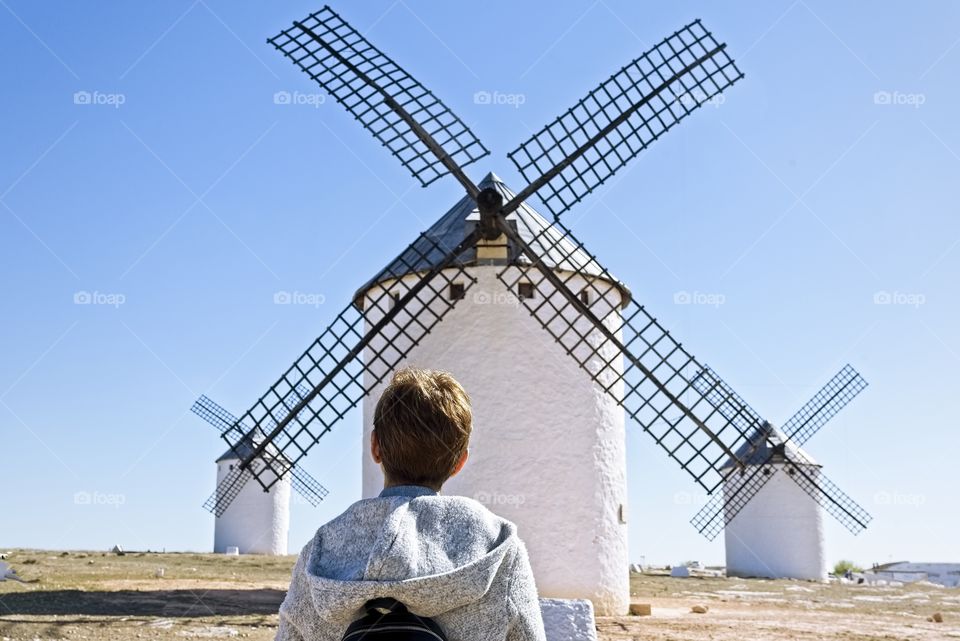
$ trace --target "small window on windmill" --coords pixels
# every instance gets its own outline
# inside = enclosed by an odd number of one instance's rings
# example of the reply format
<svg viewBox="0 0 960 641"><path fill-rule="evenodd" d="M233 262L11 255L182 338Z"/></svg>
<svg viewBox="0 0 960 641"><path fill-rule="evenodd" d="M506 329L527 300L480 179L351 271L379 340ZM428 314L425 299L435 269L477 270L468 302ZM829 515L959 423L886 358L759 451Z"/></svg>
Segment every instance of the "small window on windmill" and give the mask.
<svg viewBox="0 0 960 641"><path fill-rule="evenodd" d="M463 283L450 283L449 288L449 297L451 301L462 300L465 296L465 287Z"/></svg>
<svg viewBox="0 0 960 641"><path fill-rule="evenodd" d="M529 282L519 282L517 286L517 292L518 298L522 300L527 299L534 299L534 285Z"/></svg>
<svg viewBox="0 0 960 641"><path fill-rule="evenodd" d="M580 291L579 296L580 301L586 305L590 305L590 293L586 288Z"/></svg>
<svg viewBox="0 0 960 641"><path fill-rule="evenodd" d="M231 464L229 466L229 471L233 471L234 470L234 466L235 465Z"/></svg>
<svg viewBox="0 0 960 641"><path fill-rule="evenodd" d="M390 292L391 304L391 309L395 308L399 303L401 297L399 293L395 292Z"/></svg>

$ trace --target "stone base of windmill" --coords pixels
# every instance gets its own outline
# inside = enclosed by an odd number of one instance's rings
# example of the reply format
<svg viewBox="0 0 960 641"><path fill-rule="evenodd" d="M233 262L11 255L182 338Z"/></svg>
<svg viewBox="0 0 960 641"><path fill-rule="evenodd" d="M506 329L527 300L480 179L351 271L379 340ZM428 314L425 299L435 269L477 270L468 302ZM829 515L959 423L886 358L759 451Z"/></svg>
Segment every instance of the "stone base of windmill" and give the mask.
<svg viewBox="0 0 960 641"><path fill-rule="evenodd" d="M540 599L540 603L547 641L597 641L597 637L593 606L590 600L552 599Z"/></svg>

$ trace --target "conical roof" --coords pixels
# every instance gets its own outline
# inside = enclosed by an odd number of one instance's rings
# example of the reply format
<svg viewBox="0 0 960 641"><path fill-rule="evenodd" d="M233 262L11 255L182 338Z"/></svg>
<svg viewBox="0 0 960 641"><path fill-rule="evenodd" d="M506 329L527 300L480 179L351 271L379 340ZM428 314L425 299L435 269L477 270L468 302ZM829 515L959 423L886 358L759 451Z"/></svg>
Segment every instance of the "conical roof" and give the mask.
<svg viewBox="0 0 960 641"><path fill-rule="evenodd" d="M803 465L819 465L813 458L793 442L780 430L766 420L760 427L755 428L748 438L734 453L736 458L748 466L757 466L769 463L782 463L787 459L795 463ZM722 469L736 467L736 462L732 459L728 459Z"/></svg>
<svg viewBox="0 0 960 641"><path fill-rule="evenodd" d="M253 432L249 432L233 447L226 450L221 456L216 459L217 463L227 460L242 460L253 454L258 446L267 437L258 426ZM281 459L282 460L287 460L271 442L266 447L261 455L271 460Z"/></svg>
<svg viewBox="0 0 960 641"><path fill-rule="evenodd" d="M425 232L427 239L419 238L384 269L358 289L354 296L354 303L362 308L363 294L377 283L428 270L443 258L443 253L458 245L479 221L479 212L474 201L467 194ZM612 283L622 291L624 306L630 301L630 293L626 286L604 271L598 263L568 240L561 231L555 228L540 214L525 202L507 217L507 221L515 221L517 230L522 239L543 257L545 263L556 270L577 272L602 278ZM464 265L490 264L530 264L511 242L506 260L490 259L478 259L475 247L468 249L459 258ZM492 187L498 191L506 203L516 195L492 171L477 185L481 189Z"/></svg>

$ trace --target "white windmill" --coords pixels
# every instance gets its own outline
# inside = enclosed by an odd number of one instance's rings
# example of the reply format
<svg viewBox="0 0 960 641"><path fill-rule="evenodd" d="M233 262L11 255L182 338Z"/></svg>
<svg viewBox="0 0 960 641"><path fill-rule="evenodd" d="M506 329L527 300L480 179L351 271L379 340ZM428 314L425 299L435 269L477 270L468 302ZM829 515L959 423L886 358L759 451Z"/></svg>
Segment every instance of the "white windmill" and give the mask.
<svg viewBox="0 0 960 641"><path fill-rule="evenodd" d="M235 549L240 554L287 555L290 514L291 488L295 490L315 507L327 494L327 490L305 471L291 464L276 447L266 444L264 459L276 460L275 467L283 466L285 471L278 476L270 471L265 471L273 480L268 488L247 481L253 476L241 466L244 459L252 454L266 437L259 428L245 430L242 436L217 459L216 489L203 506L215 514L214 553L226 553ZM202 395L190 409L218 429L222 433L243 427L236 417L207 397ZM295 393L287 402L292 405L294 398L300 398Z"/></svg>
<svg viewBox="0 0 960 641"><path fill-rule="evenodd" d="M558 598L591 598L598 611L626 611L629 591L626 492L625 417L614 396L578 369L519 301L521 297L542 297L525 278L507 292L497 275L518 258L504 238L470 249L462 259L468 266L459 274L453 273L444 295L430 302L438 316L452 300L460 299L455 308L415 348L403 336L391 338L392 347L408 354L402 362L450 371L470 394L475 414L469 464L445 486L444 492L477 498L492 510L518 524L520 535L528 541L531 562L541 593ZM621 293L592 300L592 309L612 323L630 295L572 244L546 258L552 268L587 298L595 286L600 292L613 287ZM417 283L419 267L402 254L375 279L361 287L354 300L365 312L367 327L375 325L388 309L378 302ZM474 200L465 196L424 234L439 246L455 246L480 219ZM563 235L525 203L507 218L521 236L533 243L560 240ZM364 375L374 385L363 401L364 443L369 443L376 403L394 367L376 358ZM376 496L384 485L380 467L367 455L363 457L363 497ZM489 173L477 187L495 189L506 203L515 195L494 175ZM429 314L414 300L403 313L422 318ZM370 345L370 353L382 352L387 346L383 337ZM610 369L622 373L622 358L613 353ZM589 320L580 318L580 332L589 332ZM508 277L520 276L519 268Z"/></svg>
<svg viewBox="0 0 960 641"><path fill-rule="evenodd" d="M693 523L712 541L722 528L725 534L727 576L826 580L828 571L825 549L823 513L824 509L856 534L864 528L872 517L823 475L822 467L800 447L867 386L866 382L850 365L846 365L791 418L780 429L765 420L726 464L727 475L722 490L694 518ZM723 400L720 393L708 392L707 397L722 414L740 422L742 415L755 414L734 391L727 389ZM715 373L707 369L694 385L702 390L717 381ZM719 391L726 385L720 382L713 387ZM744 464L743 470L735 469L738 461Z"/></svg>
<svg viewBox="0 0 960 641"><path fill-rule="evenodd" d="M490 507L516 521L529 549L541 597L591 598L599 614L625 614L629 603L624 442L625 416L638 425L708 493L720 489L726 478L747 468L735 455L763 423L756 415L725 417L710 400L721 380L700 391L694 385L706 369L653 318L560 221L559 217L684 118L743 77L729 56L699 21L688 24L621 69L508 155L529 185L515 194L491 173L477 186L462 168L489 153L466 125L429 91L327 7L268 40L365 126L424 186L450 173L467 195L363 287L341 313L244 414L221 432L236 452L244 435L259 428L266 437L241 457L241 474L225 479L214 500L221 511L251 475L265 489L284 476L349 412L363 401L366 444L374 402L390 373L406 362L452 371L471 394L476 420L469 465L446 489L486 501ZM364 465L364 495L379 491L378 470L368 461ZM526 204L535 194L552 217L550 223ZM723 467L729 458L736 460L734 472Z"/></svg>
<svg viewBox="0 0 960 641"><path fill-rule="evenodd" d="M291 484L288 477L273 483L267 492L256 484L244 484L223 513L215 518L214 553L225 553L231 548L236 548L239 554L254 554L283 555L287 554L290 513ZM237 447L230 447L216 460L217 470L217 487L221 487L224 481L256 447L258 441L246 435Z"/></svg>

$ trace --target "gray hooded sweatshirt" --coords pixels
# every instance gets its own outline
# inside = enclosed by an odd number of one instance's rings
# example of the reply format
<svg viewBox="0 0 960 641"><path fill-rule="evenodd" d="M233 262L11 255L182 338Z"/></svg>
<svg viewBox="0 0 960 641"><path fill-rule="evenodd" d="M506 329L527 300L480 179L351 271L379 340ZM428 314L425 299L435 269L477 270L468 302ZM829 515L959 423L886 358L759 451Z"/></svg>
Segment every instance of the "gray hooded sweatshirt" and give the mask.
<svg viewBox="0 0 960 641"><path fill-rule="evenodd" d="M405 604L414 614L433 618L444 631L449 641L545 641L545 636L536 587L526 551L514 524L497 516L475 500L457 496L442 496L425 487L402 486L385 489L378 498L361 500L321 528L301 552L292 574L290 589L281 606L277 641L339 641L350 623L364 614L362 607L370 599L390 596Z"/></svg>

